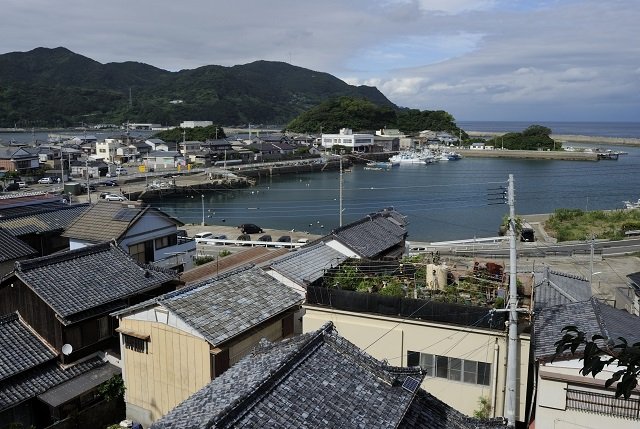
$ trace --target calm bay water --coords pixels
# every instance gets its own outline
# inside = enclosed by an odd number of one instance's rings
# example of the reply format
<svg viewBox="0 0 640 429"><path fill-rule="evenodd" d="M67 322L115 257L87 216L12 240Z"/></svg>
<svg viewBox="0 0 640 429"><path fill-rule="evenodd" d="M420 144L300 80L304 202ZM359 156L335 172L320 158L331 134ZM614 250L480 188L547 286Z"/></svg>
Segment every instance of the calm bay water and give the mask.
<svg viewBox="0 0 640 429"><path fill-rule="evenodd" d="M418 241L435 241L495 236L502 218L509 208L495 200L506 186L509 173L515 174L516 213L522 215L553 212L556 208L607 209L623 208L622 201L640 199L640 148L627 148L628 154L615 161L586 162L543 160L516 160L471 158L422 166L402 166L386 171L373 171L355 167L343 176L343 223L348 223L390 205L409 218L409 238ZM153 204L189 223L200 223L204 209L206 223L239 225L248 221L269 228L302 230L323 235L339 225L339 172L319 173L281 176L261 181L256 188L206 193L203 200L197 197L178 200L161 200Z"/></svg>
<svg viewBox="0 0 640 429"><path fill-rule="evenodd" d="M373 171L355 167L343 176L343 224L348 223L390 205L409 218L409 239L419 241L435 241L495 236L502 218L509 208L495 200L506 186L509 173L515 175L516 213L522 215L553 212L556 208L607 209L623 208L622 201L640 199L640 148L624 147L628 154L615 161L583 162L543 160L466 159L423 166L401 166L388 171ZM249 222L265 227L288 230L295 229L323 235L339 225L339 172L325 172L274 177L260 181L255 188L240 190L208 192L203 197L158 200L152 204L188 223L201 223L203 210L206 223L236 225ZM640 137L640 123L536 123L550 127L554 133L616 137ZM532 124L523 122L459 122L463 129L478 131L520 131ZM3 133L0 137L5 142L13 138L18 141L31 141L31 135ZM47 139L38 135L39 140Z"/></svg>

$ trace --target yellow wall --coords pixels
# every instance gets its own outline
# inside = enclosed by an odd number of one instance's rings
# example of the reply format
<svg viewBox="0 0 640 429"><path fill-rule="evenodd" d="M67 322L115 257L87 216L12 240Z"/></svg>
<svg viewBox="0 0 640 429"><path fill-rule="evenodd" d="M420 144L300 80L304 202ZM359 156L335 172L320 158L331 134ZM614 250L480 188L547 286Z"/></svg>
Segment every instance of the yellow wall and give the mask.
<svg viewBox="0 0 640 429"><path fill-rule="evenodd" d="M209 344L204 340L162 323L147 321L129 320L125 318L120 321L120 329L150 336L147 353L141 353L127 349L121 344L124 366L124 378L126 389L125 397L127 402L150 411L153 420L158 419L211 380Z"/></svg>
<svg viewBox="0 0 640 429"><path fill-rule="evenodd" d="M490 386L477 385L434 377L426 377L421 387L427 391L466 415L473 415L474 411L479 409L478 399L482 396L492 399L491 402L497 404L495 415L501 417L504 413L504 389L506 369L506 333L416 320L406 320L369 314L341 311L322 307L304 306L306 312L303 319L303 333L315 331L327 321L332 321L340 335L379 360L386 359L391 366L406 366L407 350L490 363L492 374ZM529 349L529 336L522 336L521 340L519 376L520 382L518 395L519 409L519 420L525 419L526 391Z"/></svg>

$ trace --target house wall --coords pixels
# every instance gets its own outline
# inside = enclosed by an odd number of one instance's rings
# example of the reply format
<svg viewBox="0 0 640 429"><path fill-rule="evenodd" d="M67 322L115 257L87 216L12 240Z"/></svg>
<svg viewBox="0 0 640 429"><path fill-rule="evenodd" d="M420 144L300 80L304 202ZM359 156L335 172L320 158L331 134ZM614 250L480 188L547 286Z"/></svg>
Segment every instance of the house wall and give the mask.
<svg viewBox="0 0 640 429"><path fill-rule="evenodd" d="M126 388L125 399L127 407L127 417L142 423L144 427L149 427L152 423L202 387L211 380L209 345L205 340L163 322L136 320L125 318L120 321L120 329L150 336L146 353L138 352L124 347L122 333L119 338L123 363L123 375Z"/></svg>
<svg viewBox="0 0 640 429"><path fill-rule="evenodd" d="M369 314L362 314L304 305L305 312L303 322L303 332L310 332L320 328L327 321L332 321L341 335L377 359L388 361L391 366L407 366L407 352L412 351L491 364L491 381L489 386L468 383L430 376L425 377L422 385L424 389L446 403L465 414L470 415L479 408L479 397L489 398L491 403L496 405L494 412L495 417L504 415L504 389L506 373L506 356L507 348L506 333L487 329L475 329L465 326L441 324L418 320L409 320ZM520 364L518 369L519 381L517 419L523 421L525 414L526 391L528 368L529 336L520 336Z"/></svg>
<svg viewBox="0 0 640 429"><path fill-rule="evenodd" d="M11 312L18 311L27 324L29 325L52 346L60 352L63 344L62 337L62 325L57 319L53 310L27 286L19 280L14 277L12 280L4 282L0 287L0 314L6 314Z"/></svg>
<svg viewBox="0 0 640 429"><path fill-rule="evenodd" d="M594 378L579 376L579 370L582 366L579 360L571 360L545 365L541 363L537 376L537 390L535 416L535 426L541 428L559 428L564 429L585 428L605 428L628 429L640 427L640 410L639 406L640 396L637 392L632 394L627 405L623 398L613 401L614 388L606 390L601 386L596 386L598 380L602 383L610 377L613 371L604 370ZM584 393L584 402L580 406L589 409L598 409L599 413L576 409L576 405L572 407L568 399L569 391L579 391ZM636 418L615 416L612 404L617 404L619 412L628 413ZM608 395L609 399L604 399L602 395Z"/></svg>

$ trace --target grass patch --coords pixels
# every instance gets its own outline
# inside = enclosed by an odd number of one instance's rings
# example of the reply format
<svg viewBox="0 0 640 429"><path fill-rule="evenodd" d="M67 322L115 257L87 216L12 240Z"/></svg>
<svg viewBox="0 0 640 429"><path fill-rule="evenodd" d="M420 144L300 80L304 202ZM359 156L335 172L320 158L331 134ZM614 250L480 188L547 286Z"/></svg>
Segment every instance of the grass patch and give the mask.
<svg viewBox="0 0 640 429"><path fill-rule="evenodd" d="M577 241L591 238L592 234L599 239L618 240L624 238L627 231L636 230L640 230L640 210L589 211L585 211L578 209L557 209L545 223L544 227L549 235L556 238L558 242L569 241Z"/></svg>

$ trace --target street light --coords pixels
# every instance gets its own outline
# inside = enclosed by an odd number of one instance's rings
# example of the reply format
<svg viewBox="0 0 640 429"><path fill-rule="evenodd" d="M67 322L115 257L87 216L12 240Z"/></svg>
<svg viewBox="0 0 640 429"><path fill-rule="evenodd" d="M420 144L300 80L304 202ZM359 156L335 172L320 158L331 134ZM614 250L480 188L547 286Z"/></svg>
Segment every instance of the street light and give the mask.
<svg viewBox="0 0 640 429"><path fill-rule="evenodd" d="M201 225L204 226L205 226L205 218L204 201L204 194L201 194L202 208L202 221Z"/></svg>

